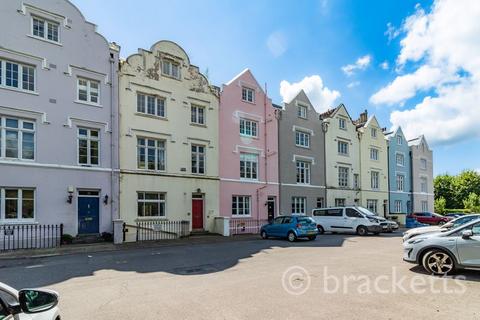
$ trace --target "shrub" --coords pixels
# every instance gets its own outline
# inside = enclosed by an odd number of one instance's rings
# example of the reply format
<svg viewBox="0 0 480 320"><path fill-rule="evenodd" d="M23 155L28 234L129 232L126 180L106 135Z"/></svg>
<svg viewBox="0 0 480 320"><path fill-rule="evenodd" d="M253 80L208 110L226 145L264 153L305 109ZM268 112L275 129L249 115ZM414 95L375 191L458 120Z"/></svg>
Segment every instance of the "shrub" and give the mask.
<svg viewBox="0 0 480 320"><path fill-rule="evenodd" d="M107 242L113 242L113 234L108 232L103 232L101 235L102 239Z"/></svg>
<svg viewBox="0 0 480 320"><path fill-rule="evenodd" d="M64 244L72 244L74 237L72 235L68 234L63 234L61 238L61 243Z"/></svg>

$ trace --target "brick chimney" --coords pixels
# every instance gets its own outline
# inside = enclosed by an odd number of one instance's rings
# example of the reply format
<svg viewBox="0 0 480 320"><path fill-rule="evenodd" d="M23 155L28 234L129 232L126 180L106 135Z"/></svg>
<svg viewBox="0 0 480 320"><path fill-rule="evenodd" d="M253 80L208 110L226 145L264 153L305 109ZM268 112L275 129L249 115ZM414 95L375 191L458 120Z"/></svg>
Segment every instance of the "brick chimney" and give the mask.
<svg viewBox="0 0 480 320"><path fill-rule="evenodd" d="M366 123L368 120L368 112L366 109L364 112L360 114L360 123Z"/></svg>

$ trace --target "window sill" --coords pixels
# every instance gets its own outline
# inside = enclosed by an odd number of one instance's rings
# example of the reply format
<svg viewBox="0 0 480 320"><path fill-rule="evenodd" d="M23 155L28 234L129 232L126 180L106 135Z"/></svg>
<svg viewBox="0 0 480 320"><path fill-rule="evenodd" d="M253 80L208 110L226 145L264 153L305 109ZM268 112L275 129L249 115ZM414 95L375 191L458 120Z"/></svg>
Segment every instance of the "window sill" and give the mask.
<svg viewBox="0 0 480 320"><path fill-rule="evenodd" d="M39 37L34 35L28 34L27 33L27 37L28 37L45 42L51 44L52 44L62 47L64 46L59 42L58 42L51 40Z"/></svg>
<svg viewBox="0 0 480 320"><path fill-rule="evenodd" d="M242 99L241 101L245 103L251 104L252 105L256 105L255 101L250 101Z"/></svg>
<svg viewBox="0 0 480 320"><path fill-rule="evenodd" d="M136 216L138 217L134 220L137 221L155 220L158 221L168 221L168 218L165 216L156 216L144 217L140 217Z"/></svg>
<svg viewBox="0 0 480 320"><path fill-rule="evenodd" d="M96 165L88 164L83 164L77 163L78 166L82 167L93 168L100 167L100 164L94 164Z"/></svg>
<svg viewBox="0 0 480 320"><path fill-rule="evenodd" d="M33 95L37 95L38 96L40 94L36 91L30 91L18 88L5 86L6 85L0 85L0 88L3 89L16 92L29 94Z"/></svg>
<svg viewBox="0 0 480 320"><path fill-rule="evenodd" d="M310 146L304 146L296 144L296 148L297 147L305 149L310 149Z"/></svg>
<svg viewBox="0 0 480 320"><path fill-rule="evenodd" d="M240 134L240 137L245 138L254 139L258 140L259 139L258 136L253 136L244 134Z"/></svg>
<svg viewBox="0 0 480 320"><path fill-rule="evenodd" d="M238 219L241 218L250 218L253 216L249 215L233 215L232 213L231 217L234 218Z"/></svg>
<svg viewBox="0 0 480 320"><path fill-rule="evenodd" d="M74 99L74 103L85 105L101 108L103 107L102 105L88 102L85 101L75 100Z"/></svg>
<svg viewBox="0 0 480 320"><path fill-rule="evenodd" d="M257 182L260 180L256 179L242 178L240 178L241 181L245 181L250 182L248 181L253 182Z"/></svg>
<svg viewBox="0 0 480 320"><path fill-rule="evenodd" d="M338 156L349 157L349 154L346 154L338 153Z"/></svg>
<svg viewBox="0 0 480 320"><path fill-rule="evenodd" d="M153 119L162 120L168 121L168 118L166 117L164 117L156 115L146 114L148 113L135 112L135 115L139 116Z"/></svg>
<svg viewBox="0 0 480 320"><path fill-rule="evenodd" d="M298 185L305 186L309 186L312 184L308 183L301 183L297 182L296 184Z"/></svg>
<svg viewBox="0 0 480 320"><path fill-rule="evenodd" d="M14 158L0 157L0 160L4 161L13 162L17 162L34 163L35 161L35 159L28 159Z"/></svg>
<svg viewBox="0 0 480 320"><path fill-rule="evenodd" d="M192 126L204 128L208 128L209 127L205 124L203 124L191 122L190 125Z"/></svg>
<svg viewBox="0 0 480 320"><path fill-rule="evenodd" d="M151 169L139 168L137 166L137 170L144 171L142 172L156 173L160 174L161 173L166 173L166 170L155 170Z"/></svg>
<svg viewBox="0 0 480 320"><path fill-rule="evenodd" d="M171 75L166 74L162 72L161 74L162 76L173 80L180 81L181 81L181 78L179 77L175 77Z"/></svg>
<svg viewBox="0 0 480 320"><path fill-rule="evenodd" d="M33 219L26 219L22 220L18 219L2 219L4 220L0 220L0 224L11 225L30 225L35 224L33 225L38 225L39 223Z"/></svg>

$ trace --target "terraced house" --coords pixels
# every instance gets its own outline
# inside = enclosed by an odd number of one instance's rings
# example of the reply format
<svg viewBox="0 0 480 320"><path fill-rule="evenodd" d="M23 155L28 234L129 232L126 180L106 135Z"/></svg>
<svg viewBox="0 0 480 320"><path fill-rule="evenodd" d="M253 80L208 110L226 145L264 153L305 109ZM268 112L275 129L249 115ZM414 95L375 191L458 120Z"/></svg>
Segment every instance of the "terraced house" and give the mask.
<svg viewBox="0 0 480 320"><path fill-rule="evenodd" d="M139 221L150 220L189 221L191 230L212 230L215 216L219 216L219 192L218 151L219 91L217 87L212 86L196 66L192 65L186 52L173 41L158 41L148 50L141 49L122 62L119 75L120 91L120 147L121 173L120 216L127 224L134 225ZM135 239L135 228L128 228L127 241Z"/></svg>
<svg viewBox="0 0 480 320"><path fill-rule="evenodd" d="M278 139L277 118L279 110L273 107L270 99L254 77L250 70L246 69L223 86L220 101L220 212L222 216L240 220L231 222L232 233L258 231L258 226L277 215L278 209L279 188L278 183Z"/></svg>
<svg viewBox="0 0 480 320"><path fill-rule="evenodd" d="M320 115L323 122L322 126L325 133L325 155L326 177L326 206L342 206L359 204L360 198L360 166L359 149L360 145L355 124L349 114L345 106L341 105Z"/></svg>
<svg viewBox="0 0 480 320"><path fill-rule="evenodd" d="M411 212L412 208L411 160L410 159L410 149L401 127L398 127L392 132L385 134L388 142L389 176L389 199L390 215L398 216L398 221L404 224L406 215Z"/></svg>
<svg viewBox="0 0 480 320"><path fill-rule="evenodd" d="M355 123L357 127L358 135L360 143L359 149L360 167L360 185L361 193L360 200L358 204L369 209L371 211L380 215L384 216L388 215L389 210L388 205L388 158L387 141L385 138L383 129L380 126L375 116L368 117L368 113L366 109Z"/></svg>
<svg viewBox="0 0 480 320"><path fill-rule="evenodd" d="M281 110L278 124L279 148L280 205L281 214L308 214L313 208L324 207L326 198L325 177L325 139L319 115L315 110L305 92L301 90L290 102L286 102Z"/></svg>
<svg viewBox="0 0 480 320"><path fill-rule="evenodd" d="M72 235L83 234L97 234L104 231L112 232L112 220L117 214L118 183L115 170L118 166L117 139L117 80L116 65L118 61L119 47L110 43L96 31L96 26L86 20L80 11L68 1L42 0L20 1L22 0L2 1L0 15L0 119L0 224L64 224L64 232Z"/></svg>
<svg viewBox="0 0 480 320"><path fill-rule="evenodd" d="M411 153L412 186L412 212L433 212L434 208L433 177L433 153L423 135L422 135L414 139L408 141Z"/></svg>

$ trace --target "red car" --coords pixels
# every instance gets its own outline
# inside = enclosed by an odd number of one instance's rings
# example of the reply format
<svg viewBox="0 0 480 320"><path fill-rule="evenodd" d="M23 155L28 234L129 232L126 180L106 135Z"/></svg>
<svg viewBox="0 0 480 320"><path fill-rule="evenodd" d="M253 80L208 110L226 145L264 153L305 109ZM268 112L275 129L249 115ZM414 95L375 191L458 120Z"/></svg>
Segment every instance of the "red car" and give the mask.
<svg viewBox="0 0 480 320"><path fill-rule="evenodd" d="M417 213L414 213L408 216L409 218L413 218L417 220L418 222L426 224L435 225L442 225L452 220L452 219L453 218L440 215L441 214L426 212L421 212Z"/></svg>

